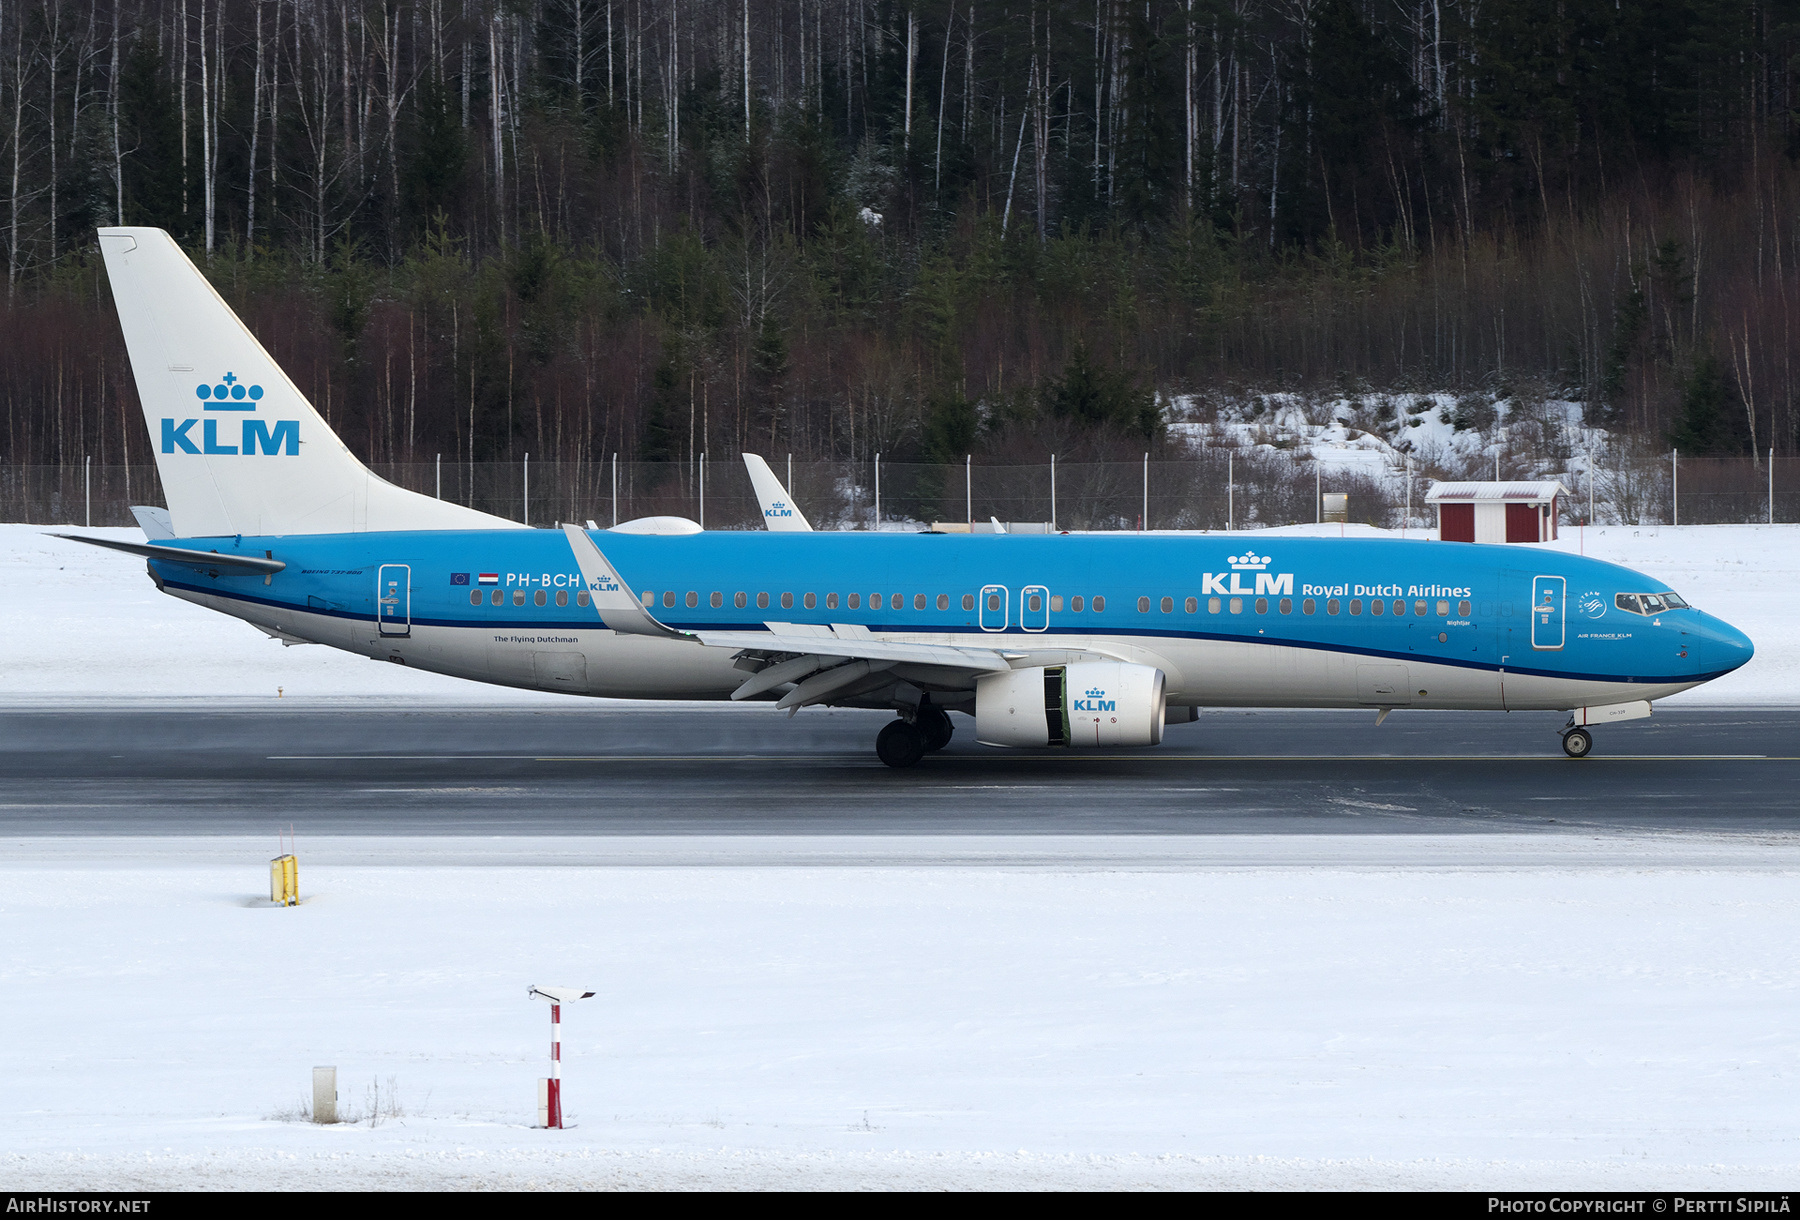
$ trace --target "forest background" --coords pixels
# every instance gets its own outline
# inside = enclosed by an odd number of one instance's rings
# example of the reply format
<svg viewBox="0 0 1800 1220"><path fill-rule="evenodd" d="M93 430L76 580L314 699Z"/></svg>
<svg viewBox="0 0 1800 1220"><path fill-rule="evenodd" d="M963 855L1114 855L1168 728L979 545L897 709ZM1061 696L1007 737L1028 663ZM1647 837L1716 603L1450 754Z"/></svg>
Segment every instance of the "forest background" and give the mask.
<svg viewBox="0 0 1800 1220"><path fill-rule="evenodd" d="M1800 4L1781 0L984 0L909 4L880 0L39 0L0 7L0 186L8 287L0 315L1 466L147 463L151 456L93 236L101 224L158 225L173 232L356 452L373 463L558 461L686 470L744 449L824 461L1040 463L1169 457L1192 442L1166 428L1176 394L1198 414L1272 390L1319 396L1408 391L1575 399L1588 424L1660 452L1792 456L1800 436L1793 358L1800 263L1800 124L1795 91Z"/></svg>

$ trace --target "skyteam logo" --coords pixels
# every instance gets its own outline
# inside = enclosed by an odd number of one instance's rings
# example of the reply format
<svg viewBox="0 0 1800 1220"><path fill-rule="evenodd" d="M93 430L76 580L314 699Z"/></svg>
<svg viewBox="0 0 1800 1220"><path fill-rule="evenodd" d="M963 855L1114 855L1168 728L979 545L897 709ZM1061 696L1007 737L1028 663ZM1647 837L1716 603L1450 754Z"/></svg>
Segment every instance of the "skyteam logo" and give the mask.
<svg viewBox="0 0 1800 1220"><path fill-rule="evenodd" d="M1100 688L1089 688L1082 697L1071 702L1071 711L1080 712L1108 712L1116 710L1116 700L1107 699L1105 690Z"/></svg>
<svg viewBox="0 0 1800 1220"><path fill-rule="evenodd" d="M769 508L765 510L765 517L772 518L792 518L794 514L793 510L783 501L774 501Z"/></svg>
<svg viewBox="0 0 1800 1220"><path fill-rule="evenodd" d="M216 418L188 418L181 421L165 417L161 421L161 452L216 456L253 455L297 456L299 452L299 422L295 420L265 421L258 418L243 418L236 444L224 444L219 434L220 419ZM196 385L195 394L205 412L254 412L265 395L261 385L244 385L234 373L227 372L217 383ZM196 425L200 425L201 433L198 444L191 433Z"/></svg>
<svg viewBox="0 0 1800 1220"><path fill-rule="evenodd" d="M1292 573L1272 573L1268 571L1273 557L1246 550L1243 554L1226 557L1231 569L1229 573L1203 573L1203 592L1208 595L1292 596L1294 579ZM1245 575L1254 573L1254 584L1244 585Z"/></svg>

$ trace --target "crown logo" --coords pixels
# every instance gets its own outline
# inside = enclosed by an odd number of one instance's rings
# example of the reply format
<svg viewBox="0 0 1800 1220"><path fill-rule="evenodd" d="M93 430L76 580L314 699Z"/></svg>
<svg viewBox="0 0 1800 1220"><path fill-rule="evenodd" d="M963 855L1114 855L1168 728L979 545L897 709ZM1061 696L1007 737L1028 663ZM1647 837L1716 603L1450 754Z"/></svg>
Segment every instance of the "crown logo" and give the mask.
<svg viewBox="0 0 1800 1220"><path fill-rule="evenodd" d="M1106 692L1102 689L1098 688L1090 688L1085 693L1085 697L1090 698L1103 698Z"/></svg>
<svg viewBox="0 0 1800 1220"><path fill-rule="evenodd" d="M205 410L216 411L254 411L256 402L263 398L264 390L260 385L245 386L232 372L227 372L219 383L211 385L201 384L195 387L196 397L205 403Z"/></svg>
<svg viewBox="0 0 1800 1220"><path fill-rule="evenodd" d="M1230 556L1228 559L1233 569L1243 571L1264 571L1272 559L1268 556L1258 556L1252 552L1247 552L1240 556Z"/></svg>

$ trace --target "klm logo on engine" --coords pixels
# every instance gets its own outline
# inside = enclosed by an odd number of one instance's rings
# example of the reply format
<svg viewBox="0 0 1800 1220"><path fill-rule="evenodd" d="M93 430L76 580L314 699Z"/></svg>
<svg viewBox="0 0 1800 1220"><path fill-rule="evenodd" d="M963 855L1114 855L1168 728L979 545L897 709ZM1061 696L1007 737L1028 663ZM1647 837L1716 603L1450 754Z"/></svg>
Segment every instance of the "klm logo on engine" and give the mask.
<svg viewBox="0 0 1800 1220"><path fill-rule="evenodd" d="M298 456L300 441L298 420L265 421L259 418L243 418L235 436L229 430L223 438L220 434L220 417L177 419L161 418L161 452L216 456L243 455ZM232 373L227 372L218 384L198 384L194 390L204 412L255 412L265 393L261 385L246 386ZM198 438L193 435L197 424L200 430Z"/></svg>
<svg viewBox="0 0 1800 1220"><path fill-rule="evenodd" d="M1105 698L1106 693L1103 689L1091 688L1083 696L1072 701L1070 707L1072 712L1108 712L1116 710L1116 701Z"/></svg>
<svg viewBox="0 0 1800 1220"><path fill-rule="evenodd" d="M1265 596L1292 596L1294 576L1290 573L1271 573L1267 569L1272 557L1265 555L1259 556L1251 551L1241 555L1228 556L1228 561L1232 569L1229 573L1203 573L1203 593L1207 595ZM1245 576L1253 577L1254 585L1244 585Z"/></svg>

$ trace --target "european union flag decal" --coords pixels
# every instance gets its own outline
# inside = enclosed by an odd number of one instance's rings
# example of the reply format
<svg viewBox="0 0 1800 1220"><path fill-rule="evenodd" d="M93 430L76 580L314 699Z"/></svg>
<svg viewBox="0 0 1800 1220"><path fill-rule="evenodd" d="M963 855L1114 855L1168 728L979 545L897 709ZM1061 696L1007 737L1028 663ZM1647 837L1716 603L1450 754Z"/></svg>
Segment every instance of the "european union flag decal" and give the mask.
<svg viewBox="0 0 1800 1220"><path fill-rule="evenodd" d="M465 572L451 573L450 582L451 586L467 586L470 582L470 575Z"/></svg>

